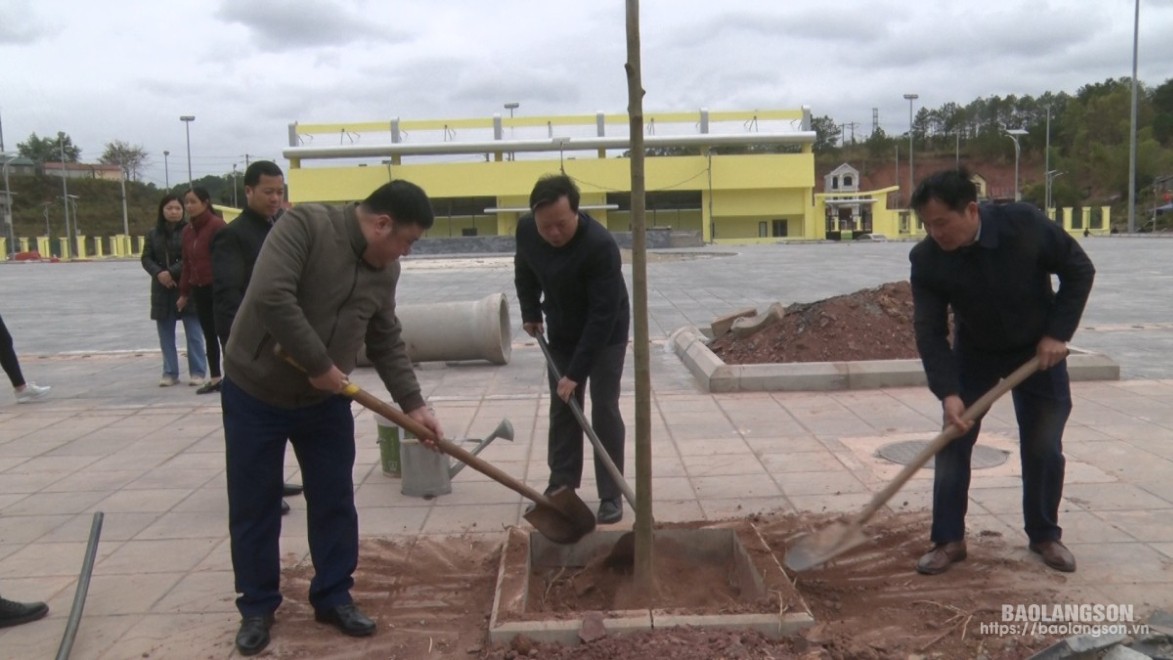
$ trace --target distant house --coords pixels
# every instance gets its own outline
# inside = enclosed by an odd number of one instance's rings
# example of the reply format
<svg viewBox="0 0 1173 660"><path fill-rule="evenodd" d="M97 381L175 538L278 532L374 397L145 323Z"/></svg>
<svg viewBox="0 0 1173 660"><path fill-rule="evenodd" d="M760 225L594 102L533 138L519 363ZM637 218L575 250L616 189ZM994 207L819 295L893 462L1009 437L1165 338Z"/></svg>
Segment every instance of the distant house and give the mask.
<svg viewBox="0 0 1173 660"><path fill-rule="evenodd" d="M0 171L4 171L11 176L30 176L36 173L36 162L30 159L22 156L12 156L0 155Z"/></svg>
<svg viewBox="0 0 1173 660"><path fill-rule="evenodd" d="M973 173L969 179L974 183L977 189L977 196L978 200L988 200L989 196L988 191L989 187L986 178L980 174Z"/></svg>
<svg viewBox="0 0 1173 660"><path fill-rule="evenodd" d="M860 180L859 171L847 163L843 163L824 176L824 192L828 193L841 192L859 192Z"/></svg>
<svg viewBox="0 0 1173 660"><path fill-rule="evenodd" d="M96 179L112 181L120 181L123 175L122 168L116 164L93 164L70 162L66 163L54 162L45 162L41 167L45 175L61 177L72 179Z"/></svg>
<svg viewBox="0 0 1173 660"><path fill-rule="evenodd" d="M861 193L861 183L859 171L848 163L843 163L824 176L823 192L817 196L823 203L826 236L838 238L844 237L849 238L859 234L870 234L873 230L873 217L875 204L886 195L887 190L879 197L873 192Z"/></svg>

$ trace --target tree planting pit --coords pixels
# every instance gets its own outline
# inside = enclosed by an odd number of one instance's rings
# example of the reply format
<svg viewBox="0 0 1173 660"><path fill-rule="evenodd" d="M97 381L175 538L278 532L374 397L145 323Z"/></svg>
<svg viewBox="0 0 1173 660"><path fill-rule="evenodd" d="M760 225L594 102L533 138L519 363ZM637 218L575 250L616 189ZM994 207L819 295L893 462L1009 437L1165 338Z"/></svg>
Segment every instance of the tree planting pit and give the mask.
<svg viewBox="0 0 1173 660"><path fill-rule="evenodd" d="M604 561L623 531L596 531L574 545L558 546L536 532L510 528L501 560L489 629L492 644L507 644L520 635L535 641L574 645L593 637L684 626L703 629L751 629L773 639L788 636L814 624L813 616L771 550L749 521L737 521L723 524L679 523L654 531L654 562L659 594L653 601L636 591L631 567L608 567Z"/></svg>

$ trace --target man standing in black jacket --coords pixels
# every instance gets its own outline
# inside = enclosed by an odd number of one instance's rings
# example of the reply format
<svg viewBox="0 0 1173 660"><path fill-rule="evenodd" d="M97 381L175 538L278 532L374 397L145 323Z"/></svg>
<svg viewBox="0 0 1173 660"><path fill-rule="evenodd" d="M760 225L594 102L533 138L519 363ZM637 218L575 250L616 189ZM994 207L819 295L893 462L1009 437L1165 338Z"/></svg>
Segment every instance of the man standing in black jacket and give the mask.
<svg viewBox="0 0 1173 660"><path fill-rule="evenodd" d="M283 173L279 166L270 161L260 160L250 164L244 174L244 187L246 206L240 215L214 236L212 250L214 325L221 344L227 346L231 327L244 296L262 245L282 207L285 193ZM286 483L283 492L286 497L302 493L302 486ZM289 513L291 507L282 499L282 515Z"/></svg>
<svg viewBox="0 0 1173 660"><path fill-rule="evenodd" d="M520 218L516 232L515 281L525 331L533 337L547 332L551 356L563 378L557 382L550 376L551 403L548 441L549 493L560 487L579 488L583 464L583 432L568 404L573 394L581 407L589 380L592 427L621 473L624 465L625 427L619 406L620 385L629 334L630 306L618 245L606 227L579 210L580 191L568 176L551 174L538 180L528 202L533 213ZM604 525L621 521L623 513L620 488L596 456L595 469L600 504L596 518Z"/></svg>
<svg viewBox="0 0 1173 660"><path fill-rule="evenodd" d="M955 424L967 431L936 455L933 498L932 549L916 564L919 573L932 575L944 572L952 563L966 559L965 528L972 450L980 430L980 420L968 426L959 419L964 410L1006 375L1036 355L1041 369L1013 390L1012 396L1019 428L1023 489L1023 515L1030 548L1052 569L1067 572L1075 571L1075 557L1062 543L1058 515L1064 479L1063 431L1072 407L1066 362L1067 346L1077 327L1094 280L1094 266L1076 241L1034 207L1025 204L977 205L975 186L964 169L942 171L922 181L910 200L930 237L916 245L910 254L916 340L931 391L942 401L944 425ZM954 327L950 346L948 310L952 308ZM1058 275L1059 289L1052 290L1051 275Z"/></svg>

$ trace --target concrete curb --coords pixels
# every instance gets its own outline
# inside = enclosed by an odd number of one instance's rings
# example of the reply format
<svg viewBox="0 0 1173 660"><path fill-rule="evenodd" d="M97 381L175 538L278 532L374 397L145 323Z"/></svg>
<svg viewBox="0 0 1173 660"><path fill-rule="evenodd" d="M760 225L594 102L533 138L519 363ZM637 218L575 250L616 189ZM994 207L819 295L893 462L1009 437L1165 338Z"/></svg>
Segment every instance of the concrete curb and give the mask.
<svg viewBox="0 0 1173 660"><path fill-rule="evenodd" d="M920 359L742 365L727 365L708 348L706 336L695 326L686 326L674 331L670 339L674 351L707 392L798 391L828 391L923 386L926 380ZM1105 355L1071 347L1071 354L1068 358L1068 371L1072 381L1120 380L1120 366Z"/></svg>

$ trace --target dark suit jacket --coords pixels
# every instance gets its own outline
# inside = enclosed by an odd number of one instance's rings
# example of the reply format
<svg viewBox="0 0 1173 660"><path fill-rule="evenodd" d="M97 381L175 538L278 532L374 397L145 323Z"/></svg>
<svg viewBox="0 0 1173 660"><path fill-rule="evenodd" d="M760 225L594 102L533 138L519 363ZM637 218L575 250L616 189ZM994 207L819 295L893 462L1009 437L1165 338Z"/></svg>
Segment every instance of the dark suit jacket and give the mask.
<svg viewBox="0 0 1173 660"><path fill-rule="evenodd" d="M272 226L272 221L246 207L240 215L215 235L212 247L213 303L216 332L222 344L226 346L232 324L242 301L262 245Z"/></svg>
<svg viewBox="0 0 1173 660"><path fill-rule="evenodd" d="M1018 203L1002 205L985 204L980 207L981 228L978 243L947 253L928 237L915 246L910 254L916 340L932 393L941 399L959 392L958 357L1030 355L1044 335L1067 343L1075 333L1094 280L1095 268L1077 241L1033 206ZM954 342L951 349L948 334L948 310L951 306L954 316ZM1059 276L1058 292L1052 289L1051 274Z"/></svg>

